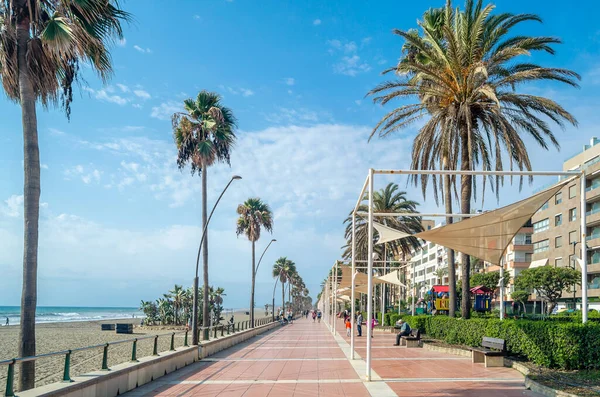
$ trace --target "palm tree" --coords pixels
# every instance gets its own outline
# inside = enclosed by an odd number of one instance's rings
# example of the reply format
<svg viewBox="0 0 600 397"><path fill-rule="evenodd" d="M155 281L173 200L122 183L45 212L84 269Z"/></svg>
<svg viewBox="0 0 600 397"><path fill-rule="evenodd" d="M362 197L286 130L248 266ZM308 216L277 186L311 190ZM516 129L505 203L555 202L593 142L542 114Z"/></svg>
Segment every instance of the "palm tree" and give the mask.
<svg viewBox="0 0 600 397"><path fill-rule="evenodd" d="M19 356L24 357L36 355L35 330L35 317L37 301L37 264L40 186L40 170L36 102L40 101L44 107L60 104L69 119L73 94L73 84L79 80L81 64L89 65L105 83L112 74L112 64L108 47L114 40L122 38L121 22L129 20L130 15L119 8L115 1L99 0L80 1L72 0L50 0L44 1L13 0L3 2L0 6L0 74L5 94L21 106L24 147L24 235L23 276L19 349ZM20 364L19 388L22 392L35 386L35 361L25 361Z"/></svg>
<svg viewBox="0 0 600 397"><path fill-rule="evenodd" d="M170 292L169 290L169 295L172 300L174 316L175 325L179 325L179 313L183 304L184 298L184 291L182 286L175 284L174 288Z"/></svg>
<svg viewBox="0 0 600 397"><path fill-rule="evenodd" d="M189 163L192 175L197 172L202 175L202 228L206 227L207 219L207 168L217 162L223 162L230 163L230 153L235 141L234 129L236 125L236 120L231 110L221 104L221 97L216 93L201 91L195 100L191 99L184 100L185 113L177 112L172 117L174 139L178 150L177 162L179 169L183 169ZM203 260L203 310L202 314L205 340L208 336L209 307L208 302L209 281L208 276L208 232L206 229L202 248ZM194 331L193 343L197 344L197 335ZM194 295L194 302L198 303L198 297ZM193 321L198 321L196 316Z"/></svg>
<svg viewBox="0 0 600 397"><path fill-rule="evenodd" d="M285 313L285 284L290 278L292 274L296 272L296 267L294 262L290 260L285 257L278 258L273 266L273 277L278 278L281 283L282 295L282 308Z"/></svg>
<svg viewBox="0 0 600 397"><path fill-rule="evenodd" d="M443 284L443 277L448 274L449 274L448 268L444 268L446 267L442 268L437 268L434 272L434 273L440 284Z"/></svg>
<svg viewBox="0 0 600 397"><path fill-rule="evenodd" d="M255 243L260 237L261 227L272 233L273 221L272 216L272 212L269 206L258 198L249 198L244 203L239 205L236 212L240 215L237 221L236 235L245 234L252 244L252 271L251 286L250 309L250 322L254 328L254 303L255 281L256 272L255 267Z"/></svg>
<svg viewBox="0 0 600 397"><path fill-rule="evenodd" d="M407 193L403 191L399 191L399 186L394 183L389 183L385 188L373 193L373 212L380 213L414 213L418 212L416 208L419 203L407 199ZM406 216L399 215L398 217L374 217L374 219L387 226L410 234L415 234L423 230L420 217ZM384 255L384 249L388 247L396 254L404 253L409 254L411 250L420 248L419 240L415 236L386 243L385 246L379 245L374 246L374 252L377 252L382 259ZM364 218L356 217L356 224L355 237L356 243L356 259L367 260L368 244L367 223ZM343 221L346 225L345 236L347 243L344 247L343 257L346 259L351 259L352 219L352 213ZM368 212L368 208L367 204L361 204L357 210L361 212ZM368 196L365 194L364 201L368 200Z"/></svg>
<svg viewBox="0 0 600 397"><path fill-rule="evenodd" d="M544 97L521 93L517 89L527 82L556 81L576 87L579 75L567 69L543 67L533 63L523 62L520 56L536 51L554 54L553 44L558 44L561 40L551 37L510 36L511 29L526 21L542 21L538 16L531 14L492 14L493 4L483 7L482 1L466 0L464 11L454 10L449 0L444 9L445 16L441 34L420 21L420 35L395 29L394 33L404 38L419 54L417 58L404 57L396 67L385 72L395 72L397 79L380 84L368 93L374 96L374 102L384 105L394 99L414 99L414 103L404 104L388 113L376 126L371 135L386 136L422 118L428 119L414 140L412 168L416 169L483 170L503 170L503 155L510 159L510 169L531 170L531 164L522 135L529 135L544 149L548 148L548 140L558 148L558 143L548 124L547 118L563 128L566 122L577 125L575 118L555 101ZM460 190L461 213L470 213L477 180L470 175L462 175ZM469 257L463 253L461 313L464 319L470 317L469 286ZM503 178L494 178L496 194ZM427 178L422 178L423 188L427 185ZM446 203L452 199L446 190Z"/></svg>

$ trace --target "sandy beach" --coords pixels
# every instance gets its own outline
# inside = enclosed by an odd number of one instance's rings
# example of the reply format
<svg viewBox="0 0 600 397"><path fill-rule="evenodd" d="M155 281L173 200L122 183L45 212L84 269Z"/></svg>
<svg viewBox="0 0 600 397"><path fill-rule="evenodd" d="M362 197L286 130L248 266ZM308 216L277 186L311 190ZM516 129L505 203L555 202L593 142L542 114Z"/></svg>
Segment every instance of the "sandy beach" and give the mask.
<svg viewBox="0 0 600 397"><path fill-rule="evenodd" d="M120 320L50 323L36 325L37 355L42 354L117 341L150 335L169 334L177 330L182 330L182 327L139 327L139 318L133 321L134 326L134 334L117 334L113 331L101 331L101 324L118 322L131 323L132 319L128 318ZM64 364L64 355L37 359L36 366L36 387L62 380L62 376ZM101 369L103 348L96 349L73 353L71 359L71 377ZM0 360L10 359L18 356L18 344L19 326L14 326L0 327ZM110 366L131 360L132 343L125 343L109 347L108 361ZM153 338L137 342L137 357L152 355ZM168 350L170 346L170 336L159 337L159 352ZM4 390L7 373L7 366L0 366L0 390ZM235 323L248 320L249 315L243 310L234 312ZM184 335L175 335L175 347L183 346ZM265 317L265 310L255 309L256 319ZM226 322L231 316L231 311L227 316L223 316ZM18 380L18 367L15 375Z"/></svg>

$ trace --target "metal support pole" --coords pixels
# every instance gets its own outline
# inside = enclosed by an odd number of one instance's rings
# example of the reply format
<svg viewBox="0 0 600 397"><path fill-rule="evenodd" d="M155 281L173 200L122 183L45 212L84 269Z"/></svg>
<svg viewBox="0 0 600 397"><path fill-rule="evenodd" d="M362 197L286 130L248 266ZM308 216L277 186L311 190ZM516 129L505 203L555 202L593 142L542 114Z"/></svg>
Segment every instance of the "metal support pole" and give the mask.
<svg viewBox="0 0 600 397"><path fill-rule="evenodd" d="M372 324L373 310L373 231L373 169L369 169L368 188L368 223L367 227L368 233L368 284L367 315L367 338L366 361L366 380L371 382L371 347L372 343L371 341L373 330L371 324Z"/></svg>
<svg viewBox="0 0 600 397"><path fill-rule="evenodd" d="M138 362L137 357L137 338L133 340L132 350L131 361L134 362Z"/></svg>
<svg viewBox="0 0 600 397"><path fill-rule="evenodd" d="M174 351L175 350L174 343L174 338L175 334L174 331L171 335L170 351Z"/></svg>
<svg viewBox="0 0 600 397"><path fill-rule="evenodd" d="M333 276L334 282L334 291L333 295L334 299L334 308L335 313L333 325L333 332L335 336L336 330L336 326L337 320L336 322L337 316L337 295L338 275L338 261L336 260L334 267L334 278Z"/></svg>
<svg viewBox="0 0 600 397"><path fill-rule="evenodd" d="M14 370L16 359L13 359L11 363L8 366L7 380L5 392L4 396L7 397L15 397L14 392Z"/></svg>
<svg viewBox="0 0 600 397"><path fill-rule="evenodd" d="M356 318L355 313L355 284L354 280L355 272L355 256L356 252L355 231L355 224L356 216L353 212L352 217L352 227L351 242L352 275L351 298L351 320L353 324L353 329L351 329L351 342L350 359L354 361L355 355L354 349L355 347L355 337L356 331L355 327L359 327L358 326L355 321Z"/></svg>
<svg viewBox="0 0 600 397"><path fill-rule="evenodd" d="M411 279L412 285L411 291L412 295L411 303L412 309L412 316L415 316L415 291L416 287L415 272L415 262L413 262L412 265L412 281Z"/></svg>
<svg viewBox="0 0 600 397"><path fill-rule="evenodd" d="M158 356L158 335L156 335L154 339L153 348L153 356ZM186 336L187 338L187 333Z"/></svg>
<svg viewBox="0 0 600 397"><path fill-rule="evenodd" d="M582 323L586 323L588 319L588 300L587 291L588 287L587 282L587 259L586 236L586 191L585 187L586 183L585 175L584 171L581 171L580 180L580 210L581 234L580 238L581 244L581 258L582 268L581 272L582 280L582 301L581 305L582 315Z"/></svg>
<svg viewBox="0 0 600 397"><path fill-rule="evenodd" d="M104 370L108 371L109 370L108 363L108 349L109 345L110 344L106 343L103 349L103 352L102 365L101 369Z"/></svg>
<svg viewBox="0 0 600 397"><path fill-rule="evenodd" d="M64 370L63 375L63 382L72 382L71 378L70 377L70 360L72 351L68 350L65 356Z"/></svg>
<svg viewBox="0 0 600 397"><path fill-rule="evenodd" d="M504 265L502 259L500 259L500 287L499 285L500 291L500 320L504 320L504 284L505 286L504 277Z"/></svg>

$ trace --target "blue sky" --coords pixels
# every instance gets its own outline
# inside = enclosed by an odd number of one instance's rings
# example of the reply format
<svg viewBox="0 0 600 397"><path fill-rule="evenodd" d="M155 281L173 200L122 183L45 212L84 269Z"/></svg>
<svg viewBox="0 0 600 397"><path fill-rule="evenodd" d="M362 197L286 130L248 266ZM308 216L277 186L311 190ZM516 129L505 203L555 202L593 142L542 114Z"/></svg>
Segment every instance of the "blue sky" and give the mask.
<svg viewBox="0 0 600 397"><path fill-rule="evenodd" d="M175 283L191 285L200 230L200 179L177 170L169 116L201 89L220 92L239 120L238 140L230 167L221 164L208 170L210 207L233 173L244 177L230 188L215 214L209 233L210 282L225 288L227 307L248 307L250 269L250 242L235 236L236 205L255 195L270 204L276 216L273 237L278 240L265 256L257 278L257 306L270 302L274 284L269 271L276 257L287 256L295 261L313 296L344 244L342 222L356 200L368 168L407 168L415 126L389 139L366 142L372 127L390 106L382 109L364 98L367 91L383 80L379 73L396 62L403 42L391 33L392 28L410 29L426 8L443 5L444 1L395 2L319 1L296 2L266 1L259 3L244 0L180 1L177 8L162 2L126 1L122 6L135 16L135 22L125 29L125 40L113 47L114 76L106 86L86 70L85 83L77 92L70 123L60 110L38 108L42 174L39 268L39 305L126 306L157 297ZM497 1L499 12L538 12L545 24L526 24L526 33L562 37L556 56L536 56L533 61L577 71L583 77L580 90L549 84L525 89L557 100L579 119L579 128L555 129L562 147L560 152L529 146L534 169L561 169L563 159L575 153L592 136L599 134L600 32L594 20L598 6L591 1L580 2L578 7L567 7L560 1ZM17 305L20 299L22 247L22 136L18 106L2 97L3 120L0 137L0 304ZM501 205L532 192L529 185L521 192L507 185ZM419 191L396 179L416 200L423 201ZM422 212L437 209L429 197L421 207ZM271 237L264 233L257 246L260 253ZM498 205L494 200L487 200L485 207ZM548 181L536 180L534 186Z"/></svg>

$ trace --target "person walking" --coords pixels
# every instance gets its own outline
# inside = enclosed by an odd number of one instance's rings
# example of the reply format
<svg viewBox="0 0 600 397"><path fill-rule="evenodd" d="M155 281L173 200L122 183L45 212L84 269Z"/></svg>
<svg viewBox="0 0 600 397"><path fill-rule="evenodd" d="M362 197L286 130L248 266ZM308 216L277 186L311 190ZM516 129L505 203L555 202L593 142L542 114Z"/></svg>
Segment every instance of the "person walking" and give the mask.
<svg viewBox="0 0 600 397"><path fill-rule="evenodd" d="M363 317L361 312L359 312L356 320L357 328L358 335L356 336L361 337L362 335L362 327Z"/></svg>
<svg viewBox="0 0 600 397"><path fill-rule="evenodd" d="M351 323L350 318L346 318L345 326L346 328L346 333L347 337L350 337L351 335Z"/></svg>
<svg viewBox="0 0 600 397"><path fill-rule="evenodd" d="M371 321L371 338L375 337L374 336L374 327L377 325L379 325L378 321L375 319L375 315L373 313Z"/></svg>
<svg viewBox="0 0 600 397"><path fill-rule="evenodd" d="M9 326L9 319L10 318L6 317L6 322L5 326Z"/></svg>
<svg viewBox="0 0 600 397"><path fill-rule="evenodd" d="M321 311L318 311L317 313L317 317L318 323L320 323L322 315Z"/></svg>
<svg viewBox="0 0 600 397"><path fill-rule="evenodd" d="M316 320L317 314L317 312L313 310L312 313L313 324Z"/></svg>
<svg viewBox="0 0 600 397"><path fill-rule="evenodd" d="M393 346L398 346L400 345L400 341L402 336L409 336L411 333L411 329L409 325L403 319L399 319L396 324L396 328L400 327L400 331L396 336L396 342Z"/></svg>

